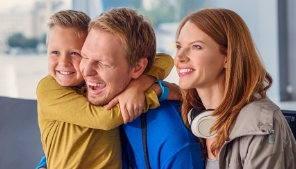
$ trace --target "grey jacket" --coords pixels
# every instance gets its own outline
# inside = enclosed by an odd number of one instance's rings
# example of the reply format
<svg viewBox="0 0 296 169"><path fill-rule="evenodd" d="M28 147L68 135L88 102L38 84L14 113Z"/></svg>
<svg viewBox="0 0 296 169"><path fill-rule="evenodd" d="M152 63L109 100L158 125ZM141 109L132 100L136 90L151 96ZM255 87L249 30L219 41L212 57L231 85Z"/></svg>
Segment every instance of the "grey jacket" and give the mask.
<svg viewBox="0 0 296 169"><path fill-rule="evenodd" d="M229 136L230 140L224 143L219 154L219 165L220 169L296 169L296 143L291 130L285 118L280 110L280 108L267 98L247 105L241 110L231 131Z"/></svg>

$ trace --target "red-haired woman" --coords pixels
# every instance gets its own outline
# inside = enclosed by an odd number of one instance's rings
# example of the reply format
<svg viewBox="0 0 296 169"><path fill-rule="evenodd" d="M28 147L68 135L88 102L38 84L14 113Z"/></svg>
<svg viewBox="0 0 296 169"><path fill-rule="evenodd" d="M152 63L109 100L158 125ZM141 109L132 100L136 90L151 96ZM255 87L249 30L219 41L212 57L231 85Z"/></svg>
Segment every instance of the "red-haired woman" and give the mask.
<svg viewBox="0 0 296 169"><path fill-rule="evenodd" d="M265 69L259 57L247 26L241 17L233 11L226 9L203 9L187 15L182 21L177 31L177 42L176 40L177 52L175 58L175 64L180 78L179 85L181 87L183 100L182 113L184 122L201 141L204 146L204 152L206 159L206 168L218 168L222 169L227 168L233 169L248 168L252 169L257 168L262 168L296 169L296 145L294 137L279 107L266 97L266 92L272 83L272 79Z"/></svg>

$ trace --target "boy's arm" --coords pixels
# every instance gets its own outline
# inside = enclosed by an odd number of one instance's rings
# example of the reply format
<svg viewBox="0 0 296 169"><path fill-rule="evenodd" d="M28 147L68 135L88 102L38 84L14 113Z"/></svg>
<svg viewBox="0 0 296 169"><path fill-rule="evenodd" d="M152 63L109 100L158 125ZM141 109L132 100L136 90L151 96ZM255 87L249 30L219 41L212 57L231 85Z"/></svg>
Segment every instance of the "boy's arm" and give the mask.
<svg viewBox="0 0 296 169"><path fill-rule="evenodd" d="M123 122L119 107L118 105L107 111L104 107L100 106L95 106L90 103L83 95L79 94L74 90L70 87L64 87L58 84L54 78L50 76L47 76L39 82L37 89L38 115L39 116L48 120L51 121L57 120L90 128L109 130L114 128L122 124Z"/></svg>
<svg viewBox="0 0 296 169"><path fill-rule="evenodd" d="M168 94L165 100L181 100L181 91L179 86L174 83L166 82L168 81L164 81L162 82L166 84L165 85L169 88L169 90ZM158 97L160 97L161 96L163 91L162 90L159 84L158 83L154 83L151 87L154 92L155 92Z"/></svg>
<svg viewBox="0 0 296 169"><path fill-rule="evenodd" d="M148 111L149 108L155 108L159 106L158 97L152 89L148 90L150 86L154 83L155 79L154 77L146 75L141 75L138 79L134 80L132 80L124 91L116 97L110 101L106 108L108 110L118 103L120 104L120 108L122 115L124 123L125 124L132 121L136 118L144 111L144 112ZM145 99L147 100L146 105L142 104L145 103Z"/></svg>
<svg viewBox="0 0 296 169"><path fill-rule="evenodd" d="M91 128L106 130L112 129L122 124L123 123L122 114L121 116L119 105L117 105L110 110L106 110L104 106L95 106L90 103L83 95L79 94L74 90L70 87L64 87L59 85L53 77L47 76L39 82L37 89L38 113L37 115L50 121L56 120ZM150 100L157 99L156 95L151 91L146 94L146 106L149 106L151 108L159 106Z"/></svg>
<svg viewBox="0 0 296 169"><path fill-rule="evenodd" d="M172 57L170 55L163 53L157 53L155 57L155 59L153 65L149 71L145 72L146 75L149 75L156 78L156 80L162 80L166 78L168 76L172 69L174 65L174 61ZM152 82L149 87L153 84Z"/></svg>
<svg viewBox="0 0 296 169"><path fill-rule="evenodd" d="M174 65L174 61L172 57L170 55L163 53L157 53L154 63L151 69L147 72L145 74L156 78L156 80L162 80L166 78L168 76L172 69ZM173 83L165 82L169 89L169 93L166 99L167 100L181 100L181 94L179 86ZM162 93L160 86L156 83L154 83L151 87L157 95L159 98ZM151 83L148 84L151 85Z"/></svg>

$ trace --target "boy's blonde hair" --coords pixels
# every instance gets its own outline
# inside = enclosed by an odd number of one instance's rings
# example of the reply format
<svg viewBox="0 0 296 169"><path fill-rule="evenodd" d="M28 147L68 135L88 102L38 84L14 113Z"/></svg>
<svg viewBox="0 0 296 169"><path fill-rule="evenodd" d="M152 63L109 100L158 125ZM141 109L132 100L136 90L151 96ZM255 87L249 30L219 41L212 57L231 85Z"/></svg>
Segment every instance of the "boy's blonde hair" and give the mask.
<svg viewBox="0 0 296 169"><path fill-rule="evenodd" d="M72 28L76 29L80 32L87 34L88 32L88 25L90 21L91 20L89 16L83 12L79 11L71 10L63 10L53 14L49 19L48 25L49 29L49 31L52 27L57 26L67 28ZM46 42L47 44L47 41Z"/></svg>

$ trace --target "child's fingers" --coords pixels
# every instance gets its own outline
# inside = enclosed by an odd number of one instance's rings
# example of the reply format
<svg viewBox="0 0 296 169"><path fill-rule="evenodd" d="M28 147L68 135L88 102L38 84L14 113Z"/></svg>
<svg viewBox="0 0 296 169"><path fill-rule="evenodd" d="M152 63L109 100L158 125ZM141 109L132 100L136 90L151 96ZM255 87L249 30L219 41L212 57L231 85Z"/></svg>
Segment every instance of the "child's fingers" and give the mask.
<svg viewBox="0 0 296 169"><path fill-rule="evenodd" d="M130 119L129 123L130 122L134 120L141 115L143 111L143 107L145 107L141 104L137 104L139 105L133 105L128 109L129 111Z"/></svg>
<svg viewBox="0 0 296 169"><path fill-rule="evenodd" d="M129 115L129 121L127 122L129 122L133 121L135 117L134 113L134 109L133 105L126 105L127 114Z"/></svg>
<svg viewBox="0 0 296 169"><path fill-rule="evenodd" d="M169 96L168 94L167 100L181 100L181 94L179 86L173 83L167 83L170 89Z"/></svg>
<svg viewBox="0 0 296 169"><path fill-rule="evenodd" d="M111 100L105 108L108 110L109 110L117 104L119 103L119 101L117 97L115 97L115 98Z"/></svg>
<svg viewBox="0 0 296 169"><path fill-rule="evenodd" d="M130 116L128 111L125 106L126 105L120 105L120 109L123 119L123 123L126 124L130 121Z"/></svg>
<svg viewBox="0 0 296 169"><path fill-rule="evenodd" d="M136 118L142 114L143 112L143 108L144 110L143 106L139 106L136 110Z"/></svg>

